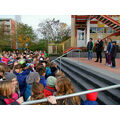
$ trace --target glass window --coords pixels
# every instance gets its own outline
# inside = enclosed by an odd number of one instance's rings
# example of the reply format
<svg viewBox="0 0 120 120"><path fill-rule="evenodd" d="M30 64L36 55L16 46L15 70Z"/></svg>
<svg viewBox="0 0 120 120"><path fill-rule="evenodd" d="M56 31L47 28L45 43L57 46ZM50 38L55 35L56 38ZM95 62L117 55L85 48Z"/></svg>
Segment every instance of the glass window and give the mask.
<svg viewBox="0 0 120 120"><path fill-rule="evenodd" d="M90 33L96 33L97 32L95 27L91 27L90 29Z"/></svg>
<svg viewBox="0 0 120 120"><path fill-rule="evenodd" d="M104 29L104 33L107 33L107 29L105 27Z"/></svg>
<svg viewBox="0 0 120 120"><path fill-rule="evenodd" d="M113 33L116 33L116 30L113 30Z"/></svg>
<svg viewBox="0 0 120 120"><path fill-rule="evenodd" d="M98 28L97 29L97 33L103 33L104 28L102 27Z"/></svg>
<svg viewBox="0 0 120 120"><path fill-rule="evenodd" d="M85 36L85 31L79 30L78 31L78 40L84 40L85 39L84 36L85 38L84 34Z"/></svg>
<svg viewBox="0 0 120 120"><path fill-rule="evenodd" d="M84 32L82 32L82 40L84 40Z"/></svg>
<svg viewBox="0 0 120 120"><path fill-rule="evenodd" d="M112 28L108 27L108 33L112 33Z"/></svg>
<svg viewBox="0 0 120 120"><path fill-rule="evenodd" d="M78 36L78 40L81 40L81 33L79 33Z"/></svg>
<svg viewBox="0 0 120 120"><path fill-rule="evenodd" d="M78 35L78 40L84 40L84 32L80 32Z"/></svg>

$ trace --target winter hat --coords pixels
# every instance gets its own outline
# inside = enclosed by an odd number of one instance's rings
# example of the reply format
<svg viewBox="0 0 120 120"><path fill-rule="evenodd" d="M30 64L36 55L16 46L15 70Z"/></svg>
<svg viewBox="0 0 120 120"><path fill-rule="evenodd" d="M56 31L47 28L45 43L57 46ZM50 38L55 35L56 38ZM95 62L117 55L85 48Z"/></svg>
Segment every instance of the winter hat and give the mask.
<svg viewBox="0 0 120 120"><path fill-rule="evenodd" d="M46 54L42 53L41 56Z"/></svg>
<svg viewBox="0 0 120 120"><path fill-rule="evenodd" d="M51 76L47 78L47 86L54 87L55 87L56 82L56 78L52 76Z"/></svg>
<svg viewBox="0 0 120 120"><path fill-rule="evenodd" d="M92 101L96 101L97 99L97 92L92 92L94 93L90 93L86 95L87 99L87 100ZM93 89L88 89L91 90Z"/></svg>
<svg viewBox="0 0 120 120"><path fill-rule="evenodd" d="M21 61L18 63L23 64L26 62L24 60L19 60Z"/></svg>
<svg viewBox="0 0 120 120"><path fill-rule="evenodd" d="M32 72L27 76L26 81L29 85L30 84L34 83L37 79L38 81L38 78L40 78L40 76L38 72Z"/></svg>
<svg viewBox="0 0 120 120"><path fill-rule="evenodd" d="M13 81L11 80L15 78L17 79L16 75L10 72L5 72L4 75L5 75L5 79L9 81Z"/></svg>

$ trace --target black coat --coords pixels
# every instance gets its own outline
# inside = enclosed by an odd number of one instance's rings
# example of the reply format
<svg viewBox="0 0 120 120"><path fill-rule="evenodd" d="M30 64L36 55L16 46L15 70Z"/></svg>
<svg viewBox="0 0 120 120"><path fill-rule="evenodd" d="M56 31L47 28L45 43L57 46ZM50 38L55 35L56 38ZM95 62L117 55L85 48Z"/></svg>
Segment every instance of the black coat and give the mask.
<svg viewBox="0 0 120 120"><path fill-rule="evenodd" d="M116 44L115 46L113 45L110 55L112 55L110 56L115 58L118 50L118 46Z"/></svg>
<svg viewBox="0 0 120 120"><path fill-rule="evenodd" d="M99 43L98 48L98 52L102 52L103 48L103 42L102 39Z"/></svg>
<svg viewBox="0 0 120 120"><path fill-rule="evenodd" d="M95 48L95 52L98 52L99 43L96 43Z"/></svg>

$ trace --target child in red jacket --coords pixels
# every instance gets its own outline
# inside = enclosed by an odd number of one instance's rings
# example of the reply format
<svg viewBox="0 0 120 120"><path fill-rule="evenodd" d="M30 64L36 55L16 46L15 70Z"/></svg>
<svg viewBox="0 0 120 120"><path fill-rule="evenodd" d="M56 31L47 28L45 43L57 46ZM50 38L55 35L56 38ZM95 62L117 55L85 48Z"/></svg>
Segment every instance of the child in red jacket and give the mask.
<svg viewBox="0 0 120 120"><path fill-rule="evenodd" d="M2 57L2 62L6 64L8 64L9 59L7 54L4 54L3 59Z"/></svg>
<svg viewBox="0 0 120 120"><path fill-rule="evenodd" d="M46 97L54 95L56 92L55 86L56 84L56 78L52 76L51 76L47 78L47 85L44 89L44 96Z"/></svg>

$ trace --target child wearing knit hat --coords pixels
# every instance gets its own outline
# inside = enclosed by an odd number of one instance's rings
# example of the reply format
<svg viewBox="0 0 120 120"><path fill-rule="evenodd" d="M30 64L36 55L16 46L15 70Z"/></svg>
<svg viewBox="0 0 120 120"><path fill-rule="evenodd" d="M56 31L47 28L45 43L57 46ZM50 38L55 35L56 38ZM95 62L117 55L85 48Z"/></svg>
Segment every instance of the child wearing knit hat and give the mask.
<svg viewBox="0 0 120 120"><path fill-rule="evenodd" d="M56 78L52 76L51 76L47 78L47 85L44 89L44 93L45 97L51 96L55 94L56 90L55 88L56 82Z"/></svg>
<svg viewBox="0 0 120 120"><path fill-rule="evenodd" d="M86 94L86 96L87 100L81 102L83 103L80 104L85 105L98 105L97 100L96 102L97 98L97 92L93 92L93 93ZM93 89L88 89L91 90Z"/></svg>
<svg viewBox="0 0 120 120"><path fill-rule="evenodd" d="M19 94L17 95L20 96L19 84L18 83L17 78L15 74L10 72L6 72L4 73L5 77L5 81L6 80L11 82L13 87L11 88L14 88L15 93Z"/></svg>
<svg viewBox="0 0 120 120"><path fill-rule="evenodd" d="M19 89L16 75L10 72L6 72L4 73L5 79L6 80L2 80L4 81L2 82L7 81L11 83L11 88L12 94L11 95L11 99L5 99L3 100L7 103L5 104L11 104L12 102L17 101L22 100L23 103L23 99L18 97L20 96L20 92ZM18 100L18 99L19 99L20 100Z"/></svg>
<svg viewBox="0 0 120 120"><path fill-rule="evenodd" d="M29 74L26 79L27 85L25 93L25 101L27 101L31 95L31 88L33 83L39 83L40 79L40 76L38 72L33 72L29 73Z"/></svg>

